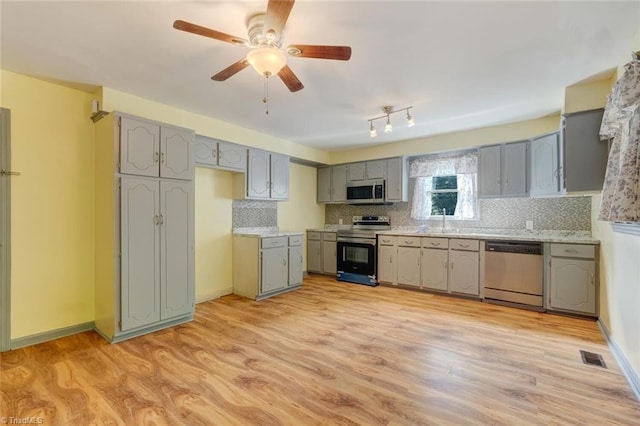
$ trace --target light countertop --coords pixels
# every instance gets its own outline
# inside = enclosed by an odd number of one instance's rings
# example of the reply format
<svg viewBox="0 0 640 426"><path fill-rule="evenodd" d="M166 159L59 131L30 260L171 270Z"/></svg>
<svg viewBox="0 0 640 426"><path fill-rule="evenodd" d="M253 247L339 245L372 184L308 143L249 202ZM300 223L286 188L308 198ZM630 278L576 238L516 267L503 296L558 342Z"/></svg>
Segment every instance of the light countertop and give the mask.
<svg viewBox="0 0 640 426"><path fill-rule="evenodd" d="M383 235L410 236L439 237L456 238L483 239L517 241L533 241L559 243L590 244L599 244L600 241L592 237L589 231L544 230L491 229L475 228L469 228L449 229L445 228L445 232L437 228L428 228L423 230L419 227L399 227L386 231L380 231L376 234Z"/></svg>
<svg viewBox="0 0 640 426"><path fill-rule="evenodd" d="M260 238L271 237L294 236L301 236L305 233L302 231L281 231L276 227L256 227L254 228L236 228L232 231L234 236L238 236Z"/></svg>

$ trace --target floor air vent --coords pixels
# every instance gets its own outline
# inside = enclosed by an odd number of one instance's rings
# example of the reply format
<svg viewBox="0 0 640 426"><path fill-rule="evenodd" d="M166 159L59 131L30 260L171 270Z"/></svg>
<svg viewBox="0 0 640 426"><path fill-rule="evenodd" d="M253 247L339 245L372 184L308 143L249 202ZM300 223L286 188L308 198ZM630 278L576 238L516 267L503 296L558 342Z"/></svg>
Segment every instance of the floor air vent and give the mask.
<svg viewBox="0 0 640 426"><path fill-rule="evenodd" d="M588 352L583 350L579 350L584 364L598 366L598 367L607 368L605 363L601 355L596 353Z"/></svg>

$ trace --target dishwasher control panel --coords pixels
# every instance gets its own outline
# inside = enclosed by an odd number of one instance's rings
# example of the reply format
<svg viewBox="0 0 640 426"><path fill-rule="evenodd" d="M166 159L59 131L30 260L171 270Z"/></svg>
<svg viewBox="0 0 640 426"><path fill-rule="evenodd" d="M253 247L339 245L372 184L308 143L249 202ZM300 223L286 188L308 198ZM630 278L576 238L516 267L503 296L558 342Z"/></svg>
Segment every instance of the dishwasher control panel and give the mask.
<svg viewBox="0 0 640 426"><path fill-rule="evenodd" d="M492 252L500 252L513 253L537 255L542 255L542 243L538 242L508 241L486 241L485 250Z"/></svg>

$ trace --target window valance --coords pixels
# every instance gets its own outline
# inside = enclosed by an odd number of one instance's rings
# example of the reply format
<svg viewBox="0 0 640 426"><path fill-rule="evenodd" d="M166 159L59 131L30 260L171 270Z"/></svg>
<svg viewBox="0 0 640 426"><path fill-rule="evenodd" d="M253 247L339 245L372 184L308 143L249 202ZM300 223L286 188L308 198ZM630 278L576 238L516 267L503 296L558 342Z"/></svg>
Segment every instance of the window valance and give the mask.
<svg viewBox="0 0 640 426"><path fill-rule="evenodd" d="M431 155L419 157L411 160L409 166L410 178L434 176L440 176L477 173L477 151L446 155Z"/></svg>

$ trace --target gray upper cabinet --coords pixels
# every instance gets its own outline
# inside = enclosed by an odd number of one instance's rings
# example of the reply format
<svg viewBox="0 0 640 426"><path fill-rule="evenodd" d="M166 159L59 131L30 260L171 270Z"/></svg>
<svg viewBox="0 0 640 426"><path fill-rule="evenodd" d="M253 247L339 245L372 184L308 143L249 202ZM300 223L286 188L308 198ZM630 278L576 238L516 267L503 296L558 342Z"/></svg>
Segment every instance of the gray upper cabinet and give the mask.
<svg viewBox="0 0 640 426"><path fill-rule="evenodd" d="M195 133L191 130L126 116L120 116L120 173L154 177L163 177L177 179L192 180L194 175L193 150L193 142Z"/></svg>
<svg viewBox="0 0 640 426"><path fill-rule="evenodd" d="M567 192L586 191L601 191L604 179L608 157L608 143L599 141L599 132L604 110L596 109L563 115L562 124L562 142L564 154L564 186Z"/></svg>
<svg viewBox="0 0 640 426"><path fill-rule="evenodd" d="M202 136L197 135L195 139L195 160L197 165L202 166L240 172L245 172L247 165L247 148L243 146L231 143L220 141Z"/></svg>
<svg viewBox="0 0 640 426"><path fill-rule="evenodd" d="M528 148L529 144L526 140L525 142L511 143L503 145L502 170L502 195L506 197L525 196L529 196L528 181Z"/></svg>
<svg viewBox="0 0 640 426"><path fill-rule="evenodd" d="M505 144L480 147L478 151L478 198L485 198L529 196L528 178L529 172L528 159L529 141L523 141Z"/></svg>
<svg viewBox="0 0 640 426"><path fill-rule="evenodd" d="M353 163L348 165L348 180L352 181L357 180L386 178L386 160L374 160L372 161Z"/></svg>
<svg viewBox="0 0 640 426"><path fill-rule="evenodd" d="M489 197L499 197L501 194L501 153L502 149L500 145L480 147L478 151L478 196L486 198Z"/></svg>
<svg viewBox="0 0 640 426"><path fill-rule="evenodd" d="M530 168L531 172L530 193L531 197L552 196L560 195L562 192L562 171L560 167L560 132L555 132L550 134L531 139L531 154L530 158L531 166Z"/></svg>
<svg viewBox="0 0 640 426"><path fill-rule="evenodd" d="M287 200L289 196L289 156L249 148L248 153L247 169L245 181L238 180L236 184L246 182L246 187L242 189L243 195L236 194L239 198L281 200Z"/></svg>
<svg viewBox="0 0 640 426"><path fill-rule="evenodd" d="M317 203L335 203L346 202L347 165L338 165L336 166L320 168L317 171Z"/></svg>
<svg viewBox="0 0 640 426"><path fill-rule="evenodd" d="M408 178L407 161L405 157L398 157L386 160L386 196L385 200L391 202L404 202L408 201Z"/></svg>

